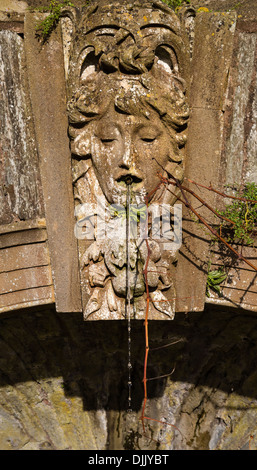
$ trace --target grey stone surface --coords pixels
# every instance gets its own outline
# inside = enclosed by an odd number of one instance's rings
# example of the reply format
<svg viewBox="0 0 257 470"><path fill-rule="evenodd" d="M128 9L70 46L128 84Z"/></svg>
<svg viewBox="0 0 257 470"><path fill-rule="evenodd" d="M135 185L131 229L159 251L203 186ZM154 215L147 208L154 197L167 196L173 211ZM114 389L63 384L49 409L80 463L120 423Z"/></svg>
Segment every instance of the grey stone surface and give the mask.
<svg viewBox="0 0 257 470"><path fill-rule="evenodd" d="M1 319L0 353L0 410L1 420L0 449L5 450L32 449L75 450L170 450L238 450L242 448L257 449L256 404L256 316L250 313L209 306L203 313L177 314L173 321L151 321L149 328L150 347L148 370L149 379L173 372L170 376L149 381L146 416L153 419L146 422L145 435L140 420L143 397L144 328L141 321L132 322L132 412L128 413L127 356L127 322L84 322L80 314L57 314L54 308L23 311ZM168 423L163 426L159 421Z"/></svg>
<svg viewBox="0 0 257 470"><path fill-rule="evenodd" d="M31 117L29 98L26 85L26 81L23 41L17 33L8 30L0 32L0 133L0 180L1 184L0 195L0 224L10 223L14 221L25 220L42 217L44 213L37 152L33 129L33 123Z"/></svg>
<svg viewBox="0 0 257 470"><path fill-rule="evenodd" d="M256 145L256 71L256 41L257 35L253 33L240 32L238 35L238 41L236 59L236 64L232 73L230 85L233 89L233 95L228 96L230 100L231 118L230 125L227 131L226 148L226 167L225 184L233 185L240 182L257 182L256 175L257 154Z"/></svg>

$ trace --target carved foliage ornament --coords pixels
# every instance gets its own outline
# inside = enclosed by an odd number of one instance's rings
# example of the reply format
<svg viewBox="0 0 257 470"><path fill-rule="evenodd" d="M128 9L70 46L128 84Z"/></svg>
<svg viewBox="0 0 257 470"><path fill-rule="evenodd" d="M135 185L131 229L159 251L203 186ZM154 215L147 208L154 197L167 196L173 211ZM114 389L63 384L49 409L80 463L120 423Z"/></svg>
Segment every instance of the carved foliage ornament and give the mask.
<svg viewBox="0 0 257 470"><path fill-rule="evenodd" d="M124 3L111 1L107 4L95 3L77 13L72 40L67 88L68 94L69 135L71 144L74 190L77 220L91 229L91 238L85 233L79 236L81 279L85 320L126 318L126 298L128 289L134 319L144 319L146 299L146 287L143 272L148 255L146 240L139 236L123 237L128 204L141 210L142 220L146 220L147 214L144 210L145 197L149 194L149 206L157 208L158 217L164 218L157 207L172 207L176 200L173 189L162 186L154 192L160 180L158 173L182 181L184 172L184 150L189 112L186 96L186 85L189 49L188 40L183 23L173 11L161 2ZM174 318L175 300L173 281L176 251L164 249L165 236L153 237L154 211L149 211L148 240L151 249L147 277L151 300L149 319L170 319ZM99 226L107 218L111 228L111 235L100 237ZM129 288L127 282L128 271L130 279ZM128 177L131 183L128 191ZM132 231L138 228L136 222Z"/></svg>

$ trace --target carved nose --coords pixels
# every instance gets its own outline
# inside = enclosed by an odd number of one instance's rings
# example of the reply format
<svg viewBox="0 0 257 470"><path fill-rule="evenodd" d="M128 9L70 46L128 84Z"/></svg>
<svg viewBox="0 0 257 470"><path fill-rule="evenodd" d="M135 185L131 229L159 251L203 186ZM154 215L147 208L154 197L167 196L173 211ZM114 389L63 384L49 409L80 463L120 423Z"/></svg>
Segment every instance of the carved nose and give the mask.
<svg viewBox="0 0 257 470"><path fill-rule="evenodd" d="M132 148L131 141L125 143L124 150L120 166L123 168L129 169L131 165L133 160L132 153Z"/></svg>

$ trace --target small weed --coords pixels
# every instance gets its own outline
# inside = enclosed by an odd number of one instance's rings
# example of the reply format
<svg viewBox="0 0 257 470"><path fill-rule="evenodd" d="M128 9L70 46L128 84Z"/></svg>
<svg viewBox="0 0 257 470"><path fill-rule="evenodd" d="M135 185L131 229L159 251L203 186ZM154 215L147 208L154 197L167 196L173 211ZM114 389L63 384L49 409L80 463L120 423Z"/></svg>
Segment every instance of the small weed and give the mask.
<svg viewBox="0 0 257 470"><path fill-rule="evenodd" d="M174 10L175 10L180 7L184 5L185 4L190 4L190 0L162 0L162 1Z"/></svg>
<svg viewBox="0 0 257 470"><path fill-rule="evenodd" d="M65 0L61 3L56 0L51 0L51 1L48 7L39 8L39 10L44 11L49 11L50 14L41 22L37 25L36 32L37 36L41 38L43 42L47 41L47 40L52 32L56 27L59 21L61 14L62 9L67 6L71 7L75 6L69 0Z"/></svg>
<svg viewBox="0 0 257 470"><path fill-rule="evenodd" d="M238 242L244 245L253 245L254 241L254 234L256 237L257 227L257 183L247 183L241 192L237 191L236 196L242 199L237 199L231 204L226 205L225 210L219 213L231 220L234 224L233 228L228 228L226 225L222 227L229 232L228 239L231 242Z"/></svg>
<svg viewBox="0 0 257 470"><path fill-rule="evenodd" d="M242 6L242 2L238 2L240 3L236 3L235 5L230 8L230 10L235 10L241 7Z"/></svg>
<svg viewBox="0 0 257 470"><path fill-rule="evenodd" d="M140 220L145 221L147 216L147 210L146 205L143 204L139 207L132 204L130 207L130 213L129 215L131 220L138 223ZM116 217L120 218L124 221L127 217L127 214L123 206L121 207L117 205L111 205L110 208L111 217Z"/></svg>
<svg viewBox="0 0 257 470"><path fill-rule="evenodd" d="M213 290L218 293L219 297L220 295L221 297L220 284L226 279L227 275L224 270L220 268L221 269L210 271L208 272L206 288L206 296L210 298L210 289Z"/></svg>

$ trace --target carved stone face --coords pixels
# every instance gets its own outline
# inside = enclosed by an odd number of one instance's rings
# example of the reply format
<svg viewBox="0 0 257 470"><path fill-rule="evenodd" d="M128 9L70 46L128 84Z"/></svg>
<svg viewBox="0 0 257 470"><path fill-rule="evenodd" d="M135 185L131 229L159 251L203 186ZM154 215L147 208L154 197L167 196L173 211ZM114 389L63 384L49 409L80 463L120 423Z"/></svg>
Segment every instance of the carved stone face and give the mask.
<svg viewBox="0 0 257 470"><path fill-rule="evenodd" d="M117 76L111 79L103 73L91 73L82 80L79 89L72 102L74 120L83 122L69 127L73 138L72 151L77 156L90 158L98 181L104 195L109 203L126 203L126 181L129 176L132 182L131 187L135 202L139 203L144 202L144 197L152 193L160 181L159 174L165 175L169 174L181 181L183 174L183 148L185 137L183 131L183 127L188 117L188 108L185 99L183 81L169 71L163 70L163 65L156 60L152 75L148 76L135 77ZM161 78L165 80L161 88L158 82ZM91 115L87 121L86 112Z"/></svg>
<svg viewBox="0 0 257 470"><path fill-rule="evenodd" d="M104 203L126 206L128 181L133 204L143 204L147 195L148 202L173 205L179 190L174 194L174 186L166 187L160 185L160 174L181 181L183 180L185 135L189 112L185 91L185 75L188 51L179 19L167 6L157 0L131 5L118 0L110 0L110 4L99 2L86 9L79 19L71 56L68 86L68 110L74 182L74 196L77 203L87 204L87 217L93 219L96 214L93 204L100 199ZM151 245L150 256L145 241L130 238L125 241L118 238L99 241L96 230L92 243L88 245L83 240L79 243L84 314L84 319L117 319L126 318L126 299L129 294L134 318L144 318L146 289L144 268L147 260L149 270L147 283L150 288L151 305L149 312L149 319L173 318L175 297L171 272L176 256L172 253L165 253L162 247L162 240L150 240ZM118 218L114 223L117 234L122 221Z"/></svg>
<svg viewBox="0 0 257 470"><path fill-rule="evenodd" d="M183 180L183 149L186 139L184 132L188 118L188 107L185 95L185 83L183 75L187 52L181 26L177 16L161 2L158 6L145 2L140 9L132 9L118 1L112 1L113 5L95 6L88 10L88 17L82 17L74 45L70 68L69 91L69 111L71 146L73 154L91 160L99 184L104 195L109 203L125 203L124 194L126 190L126 178L130 176L132 181L131 188L137 202L144 202L144 196L152 192L160 181L158 173L167 176L171 175L179 181Z"/></svg>
<svg viewBox="0 0 257 470"><path fill-rule="evenodd" d="M91 155L93 166L101 188L109 203L125 203L127 187L126 182L129 176L132 182L131 189L137 202L144 202L144 196L154 190L159 182L158 172L163 172L163 168L167 165L169 152L168 146L169 140L166 129L159 119L157 120L153 112L149 119L143 116L126 115L120 113L110 108L106 113L94 126L94 131L91 141Z"/></svg>

